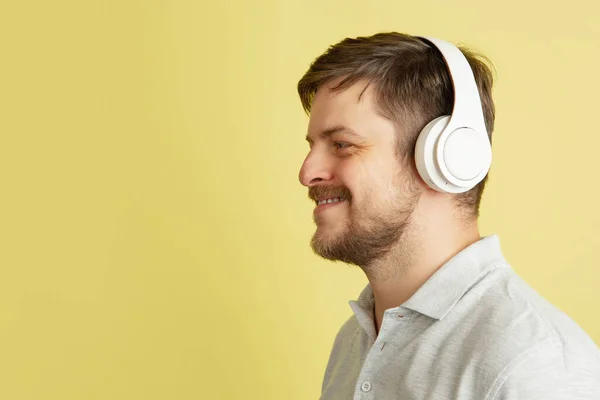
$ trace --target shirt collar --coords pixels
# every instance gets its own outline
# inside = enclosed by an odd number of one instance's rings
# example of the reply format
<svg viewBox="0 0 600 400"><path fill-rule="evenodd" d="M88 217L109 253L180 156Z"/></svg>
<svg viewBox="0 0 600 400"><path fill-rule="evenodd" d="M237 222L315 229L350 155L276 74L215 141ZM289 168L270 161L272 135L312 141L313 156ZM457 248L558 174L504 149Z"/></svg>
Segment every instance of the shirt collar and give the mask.
<svg viewBox="0 0 600 400"><path fill-rule="evenodd" d="M436 271L417 291L413 296L400 306L439 320L443 319L466 293L480 280L491 271L501 266L508 266L502 254L497 234L484 238L466 248L457 254ZM372 287L368 284L361 293L357 301L350 301L350 305L362 326L368 331L373 324L373 313L374 299Z"/></svg>

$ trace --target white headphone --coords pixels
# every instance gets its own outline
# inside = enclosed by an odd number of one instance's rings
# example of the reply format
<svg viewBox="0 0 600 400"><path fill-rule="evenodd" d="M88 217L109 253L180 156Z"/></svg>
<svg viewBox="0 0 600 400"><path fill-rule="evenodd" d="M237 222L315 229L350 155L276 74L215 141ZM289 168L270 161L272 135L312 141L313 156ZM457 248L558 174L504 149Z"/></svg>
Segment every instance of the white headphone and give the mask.
<svg viewBox="0 0 600 400"><path fill-rule="evenodd" d="M491 165L492 156L491 145L486 128L482 106L475 78L468 62L460 50L449 42L429 37L420 38L435 46L441 53L449 70L454 90L454 104L451 116L441 116L431 121L422 129L417 140L415 151L416 166L423 180L432 188L440 192L453 193L462 193L471 189L484 179Z"/></svg>

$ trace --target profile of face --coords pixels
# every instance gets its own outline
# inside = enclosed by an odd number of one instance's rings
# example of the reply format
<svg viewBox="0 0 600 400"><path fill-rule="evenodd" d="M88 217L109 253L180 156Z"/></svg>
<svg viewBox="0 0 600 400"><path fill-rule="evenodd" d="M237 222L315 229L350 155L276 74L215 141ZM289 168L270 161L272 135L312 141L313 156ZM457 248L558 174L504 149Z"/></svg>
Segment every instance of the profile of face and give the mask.
<svg viewBox="0 0 600 400"><path fill-rule="evenodd" d="M307 139L311 148L303 163L299 175L300 182L309 189L309 196L315 203L313 218L316 224L316 231L311 241L311 245L315 253L327 259L341 261L366 267L387 254L399 242L410 227L412 213L419 200L421 191L410 171L403 167L397 154L396 128L392 122L376 113L374 105L374 95L370 85L365 91L366 82L358 82L344 91L330 92L335 81L319 87L312 104Z"/></svg>

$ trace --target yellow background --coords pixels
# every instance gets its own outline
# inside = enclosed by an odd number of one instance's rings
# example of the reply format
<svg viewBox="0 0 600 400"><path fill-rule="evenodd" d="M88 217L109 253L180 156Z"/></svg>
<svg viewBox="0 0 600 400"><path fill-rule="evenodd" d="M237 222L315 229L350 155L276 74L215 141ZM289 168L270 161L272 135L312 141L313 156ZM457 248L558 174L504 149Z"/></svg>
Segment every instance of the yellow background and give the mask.
<svg viewBox="0 0 600 400"><path fill-rule="evenodd" d="M598 202L598 94L600 90L600 31L596 2L499 1L253 1L0 1L0 399L316 399L333 337L351 312L347 301L356 297L366 282L361 270L317 259L307 244L314 229L307 192L297 181L297 172L308 149L304 139L307 121L296 94L295 85L314 58L342 38L392 30L438 37L468 45L488 55L496 66L497 127L494 136L494 164L482 211L482 234L499 233L507 260L532 286L570 315L600 344L600 270L596 253L600 245Z"/></svg>

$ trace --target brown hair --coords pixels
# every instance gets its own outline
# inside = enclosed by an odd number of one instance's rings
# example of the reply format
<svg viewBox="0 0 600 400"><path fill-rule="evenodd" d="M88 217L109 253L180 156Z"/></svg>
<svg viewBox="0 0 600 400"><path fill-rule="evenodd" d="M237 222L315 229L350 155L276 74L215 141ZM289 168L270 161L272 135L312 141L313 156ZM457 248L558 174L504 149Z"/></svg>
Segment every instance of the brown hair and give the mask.
<svg viewBox="0 0 600 400"><path fill-rule="evenodd" d="M399 157L415 170L414 151L419 132L428 122L441 115L451 115L453 106L453 87L444 59L437 49L416 37L395 32L377 34L367 37L347 38L332 46L313 62L298 84L298 92L305 111L309 115L314 96L321 85L337 79L342 79L331 91L343 91L361 80L368 80L368 86L374 85L376 112L395 123L399 131L404 133L397 138ZM488 59L463 47L459 47L471 66L479 89L486 125L490 140L494 125L495 109L491 94L493 81L492 66ZM468 217L479 217L479 208L487 177L470 191L456 195L459 208L467 212Z"/></svg>

